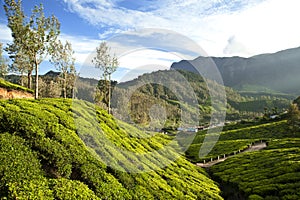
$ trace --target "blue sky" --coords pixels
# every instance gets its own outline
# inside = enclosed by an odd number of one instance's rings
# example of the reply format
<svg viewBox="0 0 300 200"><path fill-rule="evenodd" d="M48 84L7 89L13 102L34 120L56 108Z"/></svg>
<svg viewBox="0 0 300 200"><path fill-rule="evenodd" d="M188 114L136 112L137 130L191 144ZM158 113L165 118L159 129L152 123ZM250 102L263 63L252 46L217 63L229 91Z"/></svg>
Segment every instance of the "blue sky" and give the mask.
<svg viewBox="0 0 300 200"><path fill-rule="evenodd" d="M119 58L120 66L117 72L112 77L117 80L126 80L134 77L126 77L126 74L138 74L160 69L168 69L172 62L184 59L192 59L198 56L242 56L247 57L262 53L269 53L300 46L300 29L298 25L300 1L296 0L199 0L168 0L162 1L152 0L22 0L25 13L29 14L34 5L43 4L47 16L54 14L61 23L61 40L67 40L71 42L75 51L77 69L83 75L97 77L97 73L82 68L91 67L90 59L97 46L102 41L107 41ZM6 16L1 5L0 20L0 42L5 44L11 41L10 32L6 25ZM41 66L40 73L42 74L53 68L46 60Z"/></svg>

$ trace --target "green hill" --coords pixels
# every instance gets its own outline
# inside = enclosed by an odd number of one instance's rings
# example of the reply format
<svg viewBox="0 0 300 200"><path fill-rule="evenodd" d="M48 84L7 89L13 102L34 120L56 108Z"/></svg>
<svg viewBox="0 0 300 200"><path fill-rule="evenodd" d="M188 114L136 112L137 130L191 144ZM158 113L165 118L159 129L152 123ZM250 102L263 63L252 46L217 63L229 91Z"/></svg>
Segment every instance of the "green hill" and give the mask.
<svg viewBox="0 0 300 200"><path fill-rule="evenodd" d="M194 121L193 116L200 112L200 123L207 123L210 121L212 100L211 99L211 91L218 99L218 96L220 85L217 84L209 80L205 80L200 76L194 73L183 70L165 70L142 75L131 81L118 84L114 89L114 95L112 101L112 105L115 109L119 109L116 105L122 104L121 108L117 111L122 113L126 107L127 102L122 99L130 97L130 109L129 109L131 118L137 123L146 124L150 122L149 110L153 104L159 104L166 107L168 119L167 122L167 126L171 126L179 122L180 113L183 108L188 110L191 116L189 121ZM280 112L288 108L291 101L290 96L282 96L278 95L272 96L268 96L268 94L249 93L242 95L236 91L229 87L225 87L225 90L227 102L226 113L227 113L226 120L237 120L257 117L258 116L262 116L266 107L270 111L275 108ZM213 90L209 91L207 84L213 85ZM129 115L127 112L123 115ZM131 93L127 91L135 91ZM125 117L123 120L128 120ZM124 105L121 103L126 102Z"/></svg>
<svg viewBox="0 0 300 200"><path fill-rule="evenodd" d="M5 88L9 90L16 90L30 93L34 93L34 91L25 87L20 86L20 85L9 82L4 80L0 78L0 87Z"/></svg>
<svg viewBox="0 0 300 200"><path fill-rule="evenodd" d="M151 137L137 138L136 135L144 136L149 133L138 131L130 125L115 120L104 111L87 102L81 101L75 101L76 107L72 106L72 101L68 99L43 99L39 100L18 100L0 101L0 199L129 199L223 199L219 196L220 191L216 183L209 178L206 172L190 163L174 151L170 151L171 156L179 156L175 162L159 170L136 173L130 173L124 172L130 163L140 164L131 158L119 159L125 156L102 144L101 140L97 140L97 134L104 134L115 145L126 150L141 154L154 151L169 143L172 138L162 134L158 134ZM101 158L117 159L119 168L125 169L120 171L101 162ZM140 167L150 167L156 163L155 157L145 157ZM91 120L97 116L98 126L91 127ZM102 146L106 151L99 152Z"/></svg>

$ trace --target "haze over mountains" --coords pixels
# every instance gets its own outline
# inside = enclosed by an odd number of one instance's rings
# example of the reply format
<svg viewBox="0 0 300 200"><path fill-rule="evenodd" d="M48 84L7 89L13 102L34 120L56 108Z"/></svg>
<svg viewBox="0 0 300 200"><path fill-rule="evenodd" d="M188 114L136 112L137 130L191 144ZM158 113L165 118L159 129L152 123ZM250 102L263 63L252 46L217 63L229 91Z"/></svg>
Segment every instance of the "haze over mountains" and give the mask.
<svg viewBox="0 0 300 200"><path fill-rule="evenodd" d="M300 82L299 73L300 75L300 47L286 50L271 54L262 54L248 58L238 57L204 57L200 56L193 60L189 61L185 60L172 64L171 69L188 70L186 71L197 72L193 66L202 66L210 64L211 65L212 61L215 63L221 74L225 85L241 91L270 92L277 92L291 94L299 94L300 90L299 88Z"/></svg>

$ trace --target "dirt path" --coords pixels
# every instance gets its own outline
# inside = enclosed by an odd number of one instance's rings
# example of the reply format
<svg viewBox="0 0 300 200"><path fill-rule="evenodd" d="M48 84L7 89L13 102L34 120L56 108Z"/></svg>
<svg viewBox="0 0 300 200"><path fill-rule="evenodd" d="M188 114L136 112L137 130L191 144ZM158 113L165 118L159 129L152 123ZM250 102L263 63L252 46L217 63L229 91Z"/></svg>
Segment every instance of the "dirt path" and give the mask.
<svg viewBox="0 0 300 200"><path fill-rule="evenodd" d="M216 164L224 161L228 158L232 157L241 153L249 152L254 151L258 151L267 147L267 143L266 142L262 142L260 143L256 143L251 146L243 151L240 151L240 153L237 153L237 154L226 157L225 158L220 156L220 159L214 160L209 162L203 163L198 163L195 165L202 167L207 168L212 166Z"/></svg>

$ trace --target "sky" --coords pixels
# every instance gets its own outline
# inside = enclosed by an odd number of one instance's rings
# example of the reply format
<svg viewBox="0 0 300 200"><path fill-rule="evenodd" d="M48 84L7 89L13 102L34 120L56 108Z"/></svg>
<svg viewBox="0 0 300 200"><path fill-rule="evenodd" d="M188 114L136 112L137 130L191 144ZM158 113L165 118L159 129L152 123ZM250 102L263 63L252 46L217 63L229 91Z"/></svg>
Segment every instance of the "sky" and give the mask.
<svg viewBox="0 0 300 200"><path fill-rule="evenodd" d="M118 70L114 73L112 78L119 81L129 80L145 72L168 69L172 63L185 59L193 59L199 56L210 56L221 57L240 56L247 57L264 53L272 53L286 49L300 46L300 27L298 23L300 16L300 0L294 0L159 0L23 0L24 12L29 16L34 5L44 4L46 16L55 15L61 23L61 29L60 40L65 41L70 41L75 52L76 64L77 71L83 76L99 78L98 74L92 70L93 66L90 61L94 54L96 48L102 41L106 41L111 47L111 53L117 56L120 64ZM7 27L7 21L3 7L3 0L1 0L0 17L0 42L6 44L12 41L10 30ZM46 59L41 65L40 70L41 75L51 69L55 69Z"/></svg>

